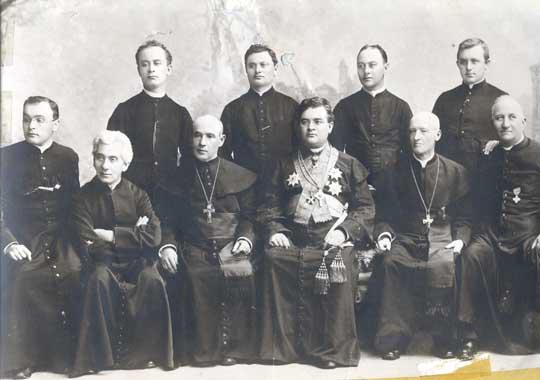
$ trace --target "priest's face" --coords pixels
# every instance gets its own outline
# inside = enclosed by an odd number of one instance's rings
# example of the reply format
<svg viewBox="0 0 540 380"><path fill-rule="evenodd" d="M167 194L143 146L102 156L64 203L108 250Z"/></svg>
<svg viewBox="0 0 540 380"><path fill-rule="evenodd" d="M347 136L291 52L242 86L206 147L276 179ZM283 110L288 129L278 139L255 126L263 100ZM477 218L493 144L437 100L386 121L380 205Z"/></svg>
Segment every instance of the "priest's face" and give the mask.
<svg viewBox="0 0 540 380"><path fill-rule="evenodd" d="M384 79L385 73L388 67L388 64L384 62L382 55L378 49L374 48L367 48L360 53L357 58L357 68L358 76L364 88L369 91L374 91L384 87Z"/></svg>
<svg viewBox="0 0 540 380"><path fill-rule="evenodd" d="M247 58L245 64L246 71L249 83L251 88L257 91L265 90L271 87L274 81L277 71L277 69L273 62L269 53L265 51L251 54Z"/></svg>
<svg viewBox="0 0 540 380"><path fill-rule="evenodd" d="M459 54L457 64L464 83L470 85L483 81L487 72L489 61L485 61L483 46L477 45L470 48L462 50Z"/></svg>
<svg viewBox="0 0 540 380"><path fill-rule="evenodd" d="M120 182L122 173L127 170L129 164L125 162L121 156L122 148L122 144L118 142L114 142L110 144L100 144L93 155L93 161L97 176L100 181L108 185L114 185Z"/></svg>
<svg viewBox="0 0 540 380"><path fill-rule="evenodd" d="M222 126L219 122L219 120L209 117L203 117L196 120L193 125L193 134L192 145L195 158L203 162L207 162L217 157L219 148L224 145L225 137Z"/></svg>
<svg viewBox="0 0 540 380"><path fill-rule="evenodd" d="M440 139L441 135L440 128L427 120L422 118L413 118L410 123L409 130L409 138L412 151L417 157L422 159L431 155L434 154L436 142Z"/></svg>
<svg viewBox="0 0 540 380"><path fill-rule="evenodd" d="M144 88L149 91L164 91L166 86L166 82L172 71L172 66L167 63L167 57L165 52L160 46L150 46L144 49L139 53L137 69Z"/></svg>
<svg viewBox="0 0 540 380"><path fill-rule="evenodd" d="M518 102L508 96L496 101L492 111L492 120L499 136L500 143L504 146L510 147L518 143L523 138L526 121L521 107Z"/></svg>
<svg viewBox="0 0 540 380"><path fill-rule="evenodd" d="M38 147L45 146L51 142L55 133L59 126L59 120L53 120L53 112L48 102L40 102L38 103L29 103L24 107L23 114L23 130L25 139L28 143Z"/></svg>
<svg viewBox="0 0 540 380"><path fill-rule="evenodd" d="M307 108L302 114L299 120L300 135L303 145L308 148L319 148L327 143L329 134L331 133L333 127L333 123L328 121L328 114L326 110L323 106L313 108Z"/></svg>

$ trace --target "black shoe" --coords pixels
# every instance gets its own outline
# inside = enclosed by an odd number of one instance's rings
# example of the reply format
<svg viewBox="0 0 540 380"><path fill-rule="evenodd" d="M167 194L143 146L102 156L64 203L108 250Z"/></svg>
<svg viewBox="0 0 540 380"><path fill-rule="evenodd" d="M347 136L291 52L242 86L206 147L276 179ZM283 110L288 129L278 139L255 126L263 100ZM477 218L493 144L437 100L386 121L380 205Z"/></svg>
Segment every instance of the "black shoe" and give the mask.
<svg viewBox="0 0 540 380"><path fill-rule="evenodd" d="M334 361L329 360L327 361L323 361L321 364L321 368L326 369L334 369L338 366L337 365Z"/></svg>
<svg viewBox="0 0 540 380"><path fill-rule="evenodd" d="M14 379L26 379L31 377L33 372L31 368L30 369L29 367L15 373L17 374L14 375Z"/></svg>
<svg viewBox="0 0 540 380"><path fill-rule="evenodd" d="M400 358L400 351L396 349L397 350L393 350L383 353L381 357L383 360L387 360L391 361L396 360Z"/></svg>
<svg viewBox="0 0 540 380"><path fill-rule="evenodd" d="M144 368L149 369L151 368L155 368L156 366L155 362L150 360L151 361L149 361L145 364Z"/></svg>
<svg viewBox="0 0 540 380"><path fill-rule="evenodd" d="M475 341L470 340L464 342L458 354L458 358L465 361L474 359L475 354L477 353L477 349Z"/></svg>
<svg viewBox="0 0 540 380"><path fill-rule="evenodd" d="M221 365L226 366L231 366L237 364L237 362L234 358L226 357L222 360Z"/></svg>
<svg viewBox="0 0 540 380"><path fill-rule="evenodd" d="M456 357L456 353L452 349L443 347L443 348L436 350L436 351L435 355L440 358L443 359L451 359Z"/></svg>

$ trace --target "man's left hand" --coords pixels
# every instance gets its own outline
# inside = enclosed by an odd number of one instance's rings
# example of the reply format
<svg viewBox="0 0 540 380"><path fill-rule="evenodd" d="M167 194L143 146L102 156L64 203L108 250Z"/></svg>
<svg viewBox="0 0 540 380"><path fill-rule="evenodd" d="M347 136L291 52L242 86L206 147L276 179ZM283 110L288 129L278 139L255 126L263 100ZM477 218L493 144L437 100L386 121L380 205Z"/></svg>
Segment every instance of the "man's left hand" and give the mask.
<svg viewBox="0 0 540 380"><path fill-rule="evenodd" d="M247 241L243 239L238 239L235 243L232 249L232 254L234 255L245 254L249 254L251 250L251 246L250 245Z"/></svg>
<svg viewBox="0 0 540 380"><path fill-rule="evenodd" d="M462 250L464 246L464 242L462 240L458 239L453 241L446 246L447 249L453 249L453 252L457 254L461 253Z"/></svg>
<svg viewBox="0 0 540 380"><path fill-rule="evenodd" d="M334 246L338 246L342 245L345 241L346 240L346 236L344 232L343 231L339 229L335 229L326 236L325 241L328 245Z"/></svg>

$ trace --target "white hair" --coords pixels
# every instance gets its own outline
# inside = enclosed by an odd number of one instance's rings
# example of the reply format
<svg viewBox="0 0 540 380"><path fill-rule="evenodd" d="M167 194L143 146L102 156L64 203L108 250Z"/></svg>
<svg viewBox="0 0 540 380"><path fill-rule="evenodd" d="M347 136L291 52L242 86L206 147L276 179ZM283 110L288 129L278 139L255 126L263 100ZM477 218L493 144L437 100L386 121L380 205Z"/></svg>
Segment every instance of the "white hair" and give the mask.
<svg viewBox="0 0 540 380"><path fill-rule="evenodd" d="M133 158L133 152L132 145L129 138L123 133L119 131L104 130L95 137L93 141L93 147L92 154L95 154L99 148L100 145L110 145L118 142L121 146L120 156L125 163L129 165Z"/></svg>
<svg viewBox="0 0 540 380"><path fill-rule="evenodd" d="M505 94L496 98L491 108L491 114L492 118L493 118L496 107L498 104L504 101L508 101L514 103L518 108L522 117L524 118L523 108L522 107L520 103L514 98L509 95Z"/></svg>
<svg viewBox="0 0 540 380"><path fill-rule="evenodd" d="M416 113L410 120L410 125L415 121L416 121L434 128L434 129L439 130L440 128L440 122L438 117L434 114L430 112L424 111Z"/></svg>
<svg viewBox="0 0 540 380"><path fill-rule="evenodd" d="M214 116L209 114L205 114L196 118L193 123L194 125L199 124L209 123L211 124L218 125L220 128L220 134L222 134L224 129L223 124L218 118Z"/></svg>

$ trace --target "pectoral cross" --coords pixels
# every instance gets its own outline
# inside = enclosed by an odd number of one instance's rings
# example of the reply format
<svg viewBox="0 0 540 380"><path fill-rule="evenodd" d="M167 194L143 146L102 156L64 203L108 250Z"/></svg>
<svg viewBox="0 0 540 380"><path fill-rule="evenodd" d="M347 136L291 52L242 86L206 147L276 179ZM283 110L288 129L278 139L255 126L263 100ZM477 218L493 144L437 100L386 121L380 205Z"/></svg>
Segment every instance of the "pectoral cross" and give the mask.
<svg viewBox="0 0 540 380"><path fill-rule="evenodd" d="M427 226L429 229L434 220L429 213L425 215L427 217L422 220L423 224L427 225Z"/></svg>
<svg viewBox="0 0 540 380"><path fill-rule="evenodd" d="M216 211L212 204L213 203L208 203L204 209L203 210L203 214L205 214L206 215L207 223L211 224L212 222L212 213L214 213Z"/></svg>
<svg viewBox="0 0 540 380"><path fill-rule="evenodd" d="M519 195L521 192L521 188L519 187L513 189L514 197L512 199L515 204L519 203L521 199L519 196Z"/></svg>

